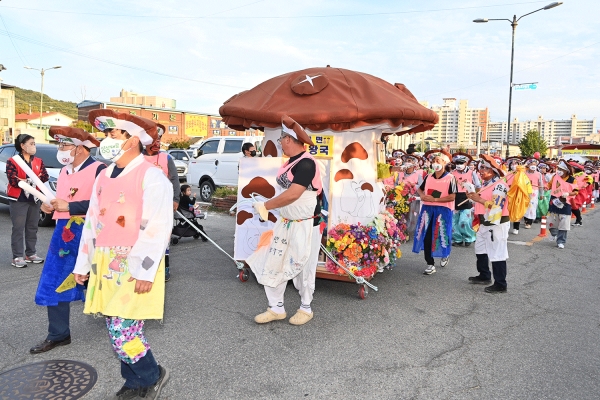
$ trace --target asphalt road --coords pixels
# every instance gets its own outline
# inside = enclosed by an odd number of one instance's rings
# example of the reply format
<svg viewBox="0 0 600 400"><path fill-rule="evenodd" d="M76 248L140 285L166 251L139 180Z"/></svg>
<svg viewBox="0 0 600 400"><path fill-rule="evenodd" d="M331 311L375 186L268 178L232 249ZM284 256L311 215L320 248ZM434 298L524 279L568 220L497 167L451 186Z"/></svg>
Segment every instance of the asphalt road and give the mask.
<svg viewBox="0 0 600 400"><path fill-rule="evenodd" d="M395 269L378 275L372 282L379 287L379 292L371 292L366 300L358 300L356 284L318 280L314 303L315 318L305 326L295 327L284 321L258 326L252 318L267 307L263 289L254 281L239 283L235 265L210 244L188 238L171 248L172 280L168 283L164 324L149 321L146 331L157 360L171 369L171 379L163 391L162 399L516 399L598 399L600 357L598 229L600 213L596 210L584 214L584 226L571 230L566 248L561 251L548 241L530 242L539 232L539 224L509 239L523 242L509 244L508 294L499 295L484 294L482 286L468 284L467 277L476 273L473 248L453 248L450 265L431 276L423 276L423 256L412 254L407 244ZM118 361L111 350L103 320L82 314L82 304L73 304L71 320L72 344L41 355L29 355L28 348L45 338L47 327L46 310L33 302L41 267L31 265L24 269L10 267L10 220L7 207L0 204L0 371L44 359L73 359L91 364L100 373L97 385L86 398L102 399L122 386ZM233 249L234 218L212 214L204 225L209 235L229 252ZM45 255L53 228L39 228L38 254ZM288 285L286 307L291 317L301 300Z"/></svg>

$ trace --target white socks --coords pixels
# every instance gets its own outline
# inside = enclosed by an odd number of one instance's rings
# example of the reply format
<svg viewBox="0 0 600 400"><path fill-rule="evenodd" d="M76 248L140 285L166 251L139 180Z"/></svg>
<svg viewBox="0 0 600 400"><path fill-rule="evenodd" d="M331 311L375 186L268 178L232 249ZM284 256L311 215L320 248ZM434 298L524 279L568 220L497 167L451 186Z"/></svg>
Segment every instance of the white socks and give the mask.
<svg viewBox="0 0 600 400"><path fill-rule="evenodd" d="M279 302L276 306L270 306L271 311L275 312L273 313L281 314L285 313L285 310L283 302Z"/></svg>

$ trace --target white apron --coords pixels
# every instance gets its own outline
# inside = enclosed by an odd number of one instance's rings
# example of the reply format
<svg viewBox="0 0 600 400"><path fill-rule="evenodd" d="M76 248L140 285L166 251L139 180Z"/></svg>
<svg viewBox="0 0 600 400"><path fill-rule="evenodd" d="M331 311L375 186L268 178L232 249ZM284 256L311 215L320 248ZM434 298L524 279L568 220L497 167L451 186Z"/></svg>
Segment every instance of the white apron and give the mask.
<svg viewBox="0 0 600 400"><path fill-rule="evenodd" d="M570 231L571 223L571 214L564 214L548 213L547 218L547 227L557 229L559 230Z"/></svg>
<svg viewBox="0 0 600 400"><path fill-rule="evenodd" d="M317 191L306 191L293 203L279 209L280 216L273 229L273 236L269 244L258 248L251 256L246 259L246 263L250 266L259 283L270 287L274 287L297 276L303 270L310 260L311 248L310 244L312 239L314 221L313 217L317 202Z"/></svg>

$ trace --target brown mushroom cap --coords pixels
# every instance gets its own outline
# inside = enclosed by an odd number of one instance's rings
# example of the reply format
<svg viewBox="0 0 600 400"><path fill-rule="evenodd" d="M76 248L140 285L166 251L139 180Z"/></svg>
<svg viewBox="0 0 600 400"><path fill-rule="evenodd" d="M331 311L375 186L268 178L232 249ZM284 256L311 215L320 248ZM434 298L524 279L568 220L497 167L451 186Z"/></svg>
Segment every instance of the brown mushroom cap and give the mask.
<svg viewBox="0 0 600 400"><path fill-rule="evenodd" d="M362 160L368 159L368 154L364 147L358 142L354 142L347 145L341 155L341 162L346 163L352 159L356 158Z"/></svg>
<svg viewBox="0 0 600 400"><path fill-rule="evenodd" d="M370 183L366 182L361 185L361 190L367 190L371 192L373 192L373 187Z"/></svg>
<svg viewBox="0 0 600 400"><path fill-rule="evenodd" d="M241 193L244 198L250 198L252 193L257 193L267 198L271 198L275 196L275 189L265 178L261 177L256 177L251 179L249 183L242 189Z"/></svg>
<svg viewBox="0 0 600 400"><path fill-rule="evenodd" d="M350 170L346 169L342 169L338 171L337 171L334 177L334 181L337 182L344 179L353 179L354 177L353 173Z"/></svg>
<svg viewBox="0 0 600 400"><path fill-rule="evenodd" d="M219 110L224 122L231 128L243 130L250 127L276 128L280 126L282 115L287 114L305 128L313 132L327 130L342 131L363 126L387 124L391 127L412 126L412 128L401 133L415 133L432 129L438 121L437 113L419 104L417 100L403 84L393 85L381 79L368 74L339 68L311 68L281 75L268 80L251 89L240 93L227 100Z"/></svg>

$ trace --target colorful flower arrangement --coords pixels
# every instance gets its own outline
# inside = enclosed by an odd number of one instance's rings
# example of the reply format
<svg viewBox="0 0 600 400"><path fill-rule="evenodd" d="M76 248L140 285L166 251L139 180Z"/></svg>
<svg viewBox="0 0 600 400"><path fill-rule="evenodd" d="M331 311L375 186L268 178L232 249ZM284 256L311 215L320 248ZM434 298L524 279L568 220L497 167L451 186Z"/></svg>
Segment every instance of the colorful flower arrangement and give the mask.
<svg viewBox="0 0 600 400"><path fill-rule="evenodd" d="M399 226L399 230L403 233L403 244L409 238L406 236L408 219L410 208L410 203L414 201L417 197L417 187L413 183L401 181L395 186L390 186L386 185L386 199L385 199L387 207L396 219Z"/></svg>
<svg viewBox="0 0 600 400"><path fill-rule="evenodd" d="M393 215L388 210L380 214L368 225L356 224L338 224L329 231L329 239L327 243L327 249L336 259L338 263L351 271L354 275L369 278L387 266L395 264L396 260L401 257L400 245L404 237ZM342 275L346 272L330 260L327 260L326 267L330 272Z"/></svg>

